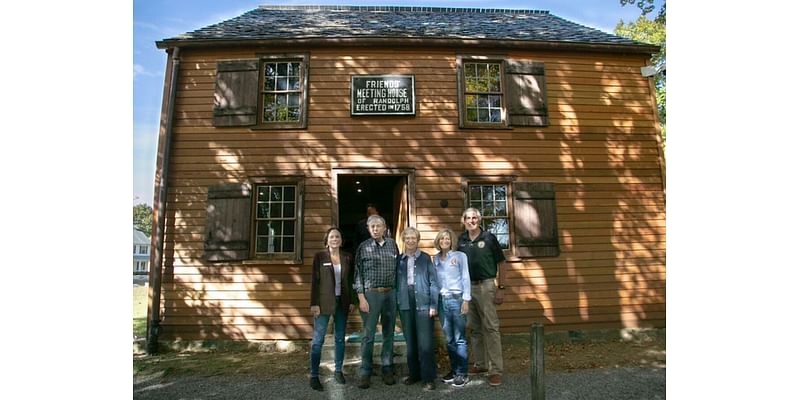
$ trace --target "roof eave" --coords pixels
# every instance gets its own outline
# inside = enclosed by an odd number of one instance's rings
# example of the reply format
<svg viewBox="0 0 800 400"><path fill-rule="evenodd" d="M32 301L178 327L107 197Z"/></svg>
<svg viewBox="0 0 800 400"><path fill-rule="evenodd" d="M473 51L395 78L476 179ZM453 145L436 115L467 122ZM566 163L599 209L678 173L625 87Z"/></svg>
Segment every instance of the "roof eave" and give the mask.
<svg viewBox="0 0 800 400"><path fill-rule="evenodd" d="M343 37L341 38L297 38L287 39L283 38L261 39L168 39L155 42L158 49L166 49L177 47L183 48L244 47L260 46L267 47L303 47L324 46L360 47L418 47L422 46L435 47L450 47L497 48L523 50L559 50L566 51L571 50L613 53L640 54L654 54L660 51L660 46L641 44L596 43L556 41L539 41L517 40L445 38L427 38Z"/></svg>

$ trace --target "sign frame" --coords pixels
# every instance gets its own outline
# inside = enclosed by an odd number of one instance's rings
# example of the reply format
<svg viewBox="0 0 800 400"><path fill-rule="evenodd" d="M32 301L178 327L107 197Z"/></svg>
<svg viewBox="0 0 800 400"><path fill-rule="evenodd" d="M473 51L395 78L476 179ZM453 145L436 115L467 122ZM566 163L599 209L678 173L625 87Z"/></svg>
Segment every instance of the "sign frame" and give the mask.
<svg viewBox="0 0 800 400"><path fill-rule="evenodd" d="M381 74L379 75L351 75L351 80L350 84L351 94L350 112L351 116L416 116L415 74ZM368 99L392 99L403 98L408 99L411 107L411 111L395 111L382 109L374 111L356 111L356 104L363 104L365 103L357 101L363 98L357 96L357 90L366 89L366 82L370 80L379 80L383 81L392 80L392 78L410 82L410 86L400 86L396 88L385 88L388 89L406 89L406 93L410 92L410 96L401 97L395 96L368 97ZM389 108L390 104L382 104ZM357 88L357 81L361 82Z"/></svg>

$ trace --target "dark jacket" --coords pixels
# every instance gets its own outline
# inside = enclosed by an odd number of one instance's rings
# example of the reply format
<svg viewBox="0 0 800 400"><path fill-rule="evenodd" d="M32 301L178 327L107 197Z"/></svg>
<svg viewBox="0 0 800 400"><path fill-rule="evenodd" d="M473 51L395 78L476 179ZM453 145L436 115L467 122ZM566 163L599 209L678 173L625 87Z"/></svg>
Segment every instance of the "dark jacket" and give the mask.
<svg viewBox="0 0 800 400"><path fill-rule="evenodd" d="M312 274L310 304L312 306L316 305L320 307L321 314L332 315L335 310L335 277L334 270L329 251L326 249L315 254L312 266ZM349 305L357 303L355 291L353 289L353 276L354 272L353 263L353 258L350 253L340 250L340 258L342 270L341 287L341 304L346 313L349 309Z"/></svg>
<svg viewBox="0 0 800 400"><path fill-rule="evenodd" d="M426 312L431 309L437 309L438 305L438 298L440 287L438 276L431 258L427 253L417 250L416 255L416 261L414 277L415 283L414 287L415 295L416 308L418 312ZM404 252L397 256L397 275L396 282L397 306L399 310L410 310L410 305L408 299L407 270L407 256Z"/></svg>

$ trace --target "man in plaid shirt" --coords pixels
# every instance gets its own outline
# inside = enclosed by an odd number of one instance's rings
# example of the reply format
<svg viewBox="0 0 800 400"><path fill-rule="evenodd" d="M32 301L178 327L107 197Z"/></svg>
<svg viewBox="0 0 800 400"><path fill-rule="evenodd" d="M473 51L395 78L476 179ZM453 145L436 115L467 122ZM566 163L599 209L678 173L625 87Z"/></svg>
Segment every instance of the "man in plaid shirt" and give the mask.
<svg viewBox="0 0 800 400"><path fill-rule="evenodd" d="M364 389L370 387L375 330L380 316L383 336L381 358L383 382L388 385L396 384L393 373L393 345L396 311L396 299L394 290L396 279L396 261L399 251L396 243L393 239L384 237L386 221L380 215L373 215L368 218L367 223L371 237L360 244L356 250L354 286L359 298L359 307L363 325L363 332L361 346L361 366L359 388Z"/></svg>

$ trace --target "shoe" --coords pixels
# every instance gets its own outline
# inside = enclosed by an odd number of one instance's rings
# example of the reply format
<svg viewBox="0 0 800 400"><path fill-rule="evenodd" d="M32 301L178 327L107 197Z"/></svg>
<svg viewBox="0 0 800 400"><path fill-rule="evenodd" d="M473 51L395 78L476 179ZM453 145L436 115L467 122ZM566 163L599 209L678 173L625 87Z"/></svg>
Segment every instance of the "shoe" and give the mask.
<svg viewBox="0 0 800 400"><path fill-rule="evenodd" d="M335 381L340 384L345 384L346 382L346 381L342 372L335 372L334 377Z"/></svg>
<svg viewBox="0 0 800 400"><path fill-rule="evenodd" d="M361 389L366 389L370 387L370 377L368 376L364 376L359 379L359 382L358 387Z"/></svg>
<svg viewBox="0 0 800 400"><path fill-rule="evenodd" d="M310 385L312 389L319 391L323 391L323 387L318 377L314 377L310 378Z"/></svg>
<svg viewBox="0 0 800 400"><path fill-rule="evenodd" d="M421 380L420 378L413 378L409 376L402 378L402 383L405 385L412 385Z"/></svg>
<svg viewBox="0 0 800 400"><path fill-rule="evenodd" d="M460 388L465 386L468 383L469 379L467 376L458 376L453 379L451 385L454 387Z"/></svg>
<svg viewBox="0 0 800 400"><path fill-rule="evenodd" d="M440 380L444 383L452 383L454 379L454 373L451 371L449 372Z"/></svg>
<svg viewBox="0 0 800 400"><path fill-rule="evenodd" d="M499 386L502 382L501 375L497 374L494 374L489 376L489 385L494 386Z"/></svg>
<svg viewBox="0 0 800 400"><path fill-rule="evenodd" d="M488 370L484 368L479 368L475 366L471 366L473 367L470 367L469 372L471 374L478 374L488 372Z"/></svg>
<svg viewBox="0 0 800 400"><path fill-rule="evenodd" d="M384 384L389 385L394 385L396 382L393 373L384 373L382 379Z"/></svg>
<svg viewBox="0 0 800 400"><path fill-rule="evenodd" d="M435 390L435 383L432 381L428 381L430 382L425 382L423 385L423 390L426 391L431 391Z"/></svg>

